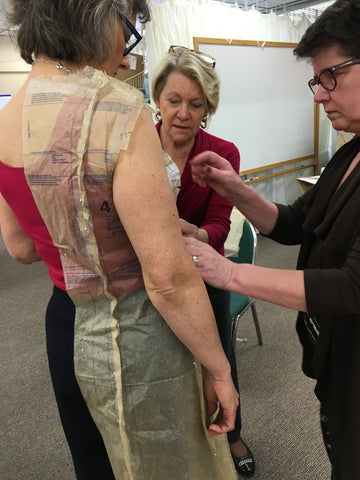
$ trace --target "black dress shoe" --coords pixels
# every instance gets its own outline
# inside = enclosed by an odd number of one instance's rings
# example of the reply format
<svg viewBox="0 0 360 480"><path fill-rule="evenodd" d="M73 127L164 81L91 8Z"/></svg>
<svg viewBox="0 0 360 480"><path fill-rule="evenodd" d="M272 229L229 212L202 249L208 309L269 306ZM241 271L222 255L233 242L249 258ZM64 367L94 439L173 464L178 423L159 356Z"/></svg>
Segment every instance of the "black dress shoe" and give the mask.
<svg viewBox="0 0 360 480"><path fill-rule="evenodd" d="M245 477L250 477L254 474L255 470L255 461L252 453L249 447L244 443L247 449L247 453L245 456L239 457L232 455L232 458L236 469L239 473Z"/></svg>

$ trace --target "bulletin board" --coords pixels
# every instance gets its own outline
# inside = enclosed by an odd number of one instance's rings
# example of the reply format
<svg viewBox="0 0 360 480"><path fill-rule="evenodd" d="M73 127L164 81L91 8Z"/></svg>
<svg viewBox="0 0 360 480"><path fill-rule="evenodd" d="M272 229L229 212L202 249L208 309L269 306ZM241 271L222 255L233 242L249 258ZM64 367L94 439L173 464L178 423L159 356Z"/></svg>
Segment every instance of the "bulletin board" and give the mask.
<svg viewBox="0 0 360 480"><path fill-rule="evenodd" d="M194 37L194 49L207 53L216 59L216 70L220 78L220 103L217 111L210 121L207 132L233 142L239 149L241 157L241 176L254 175L247 183L250 183L312 166L316 169L318 160L318 108L314 105L313 98L307 84L313 74L311 65L305 60L297 60L293 53L296 43L266 42L204 38ZM266 174L266 171L277 169L277 173Z"/></svg>

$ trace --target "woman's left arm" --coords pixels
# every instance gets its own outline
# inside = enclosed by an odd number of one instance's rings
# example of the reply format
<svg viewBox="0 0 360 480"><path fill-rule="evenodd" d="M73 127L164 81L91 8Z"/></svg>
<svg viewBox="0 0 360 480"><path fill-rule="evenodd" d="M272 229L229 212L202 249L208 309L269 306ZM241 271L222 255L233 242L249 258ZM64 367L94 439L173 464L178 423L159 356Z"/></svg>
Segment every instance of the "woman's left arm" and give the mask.
<svg viewBox="0 0 360 480"><path fill-rule="evenodd" d="M225 258L208 245L191 238L185 238L185 245L190 255L194 255L198 257L197 268L203 279L207 283L217 288L248 296L279 305L288 308L304 312L308 311L306 301L304 277L304 271L300 270L285 270L258 266L250 264L238 264Z"/></svg>
<svg viewBox="0 0 360 480"><path fill-rule="evenodd" d="M337 268L319 268L300 270L284 270L247 264L237 264L221 256L209 246L190 238L184 240L189 254L198 256L198 270L205 281L215 287L224 289L296 310L307 312L312 315L360 315L360 235L355 240L343 264Z"/></svg>
<svg viewBox="0 0 360 480"><path fill-rule="evenodd" d="M11 257L18 262L25 264L29 264L37 261L41 261L41 258L36 250L34 242L22 229L14 213L1 194L0 195L0 227L2 236L7 249Z"/></svg>

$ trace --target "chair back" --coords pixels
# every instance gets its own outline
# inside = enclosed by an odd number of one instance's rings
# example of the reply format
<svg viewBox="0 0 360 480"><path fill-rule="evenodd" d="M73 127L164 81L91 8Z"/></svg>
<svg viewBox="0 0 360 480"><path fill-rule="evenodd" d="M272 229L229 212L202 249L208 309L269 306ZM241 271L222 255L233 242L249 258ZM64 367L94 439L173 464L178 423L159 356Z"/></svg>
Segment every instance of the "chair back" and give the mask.
<svg viewBox="0 0 360 480"><path fill-rule="evenodd" d="M233 323L232 336L233 345L235 346L237 326L240 318L250 307L251 310L256 331L259 345L263 344L262 336L254 300L250 297L230 292L230 309ZM243 232L239 242L239 248L237 254L227 256L228 259L236 263L241 263L254 264L255 260L255 255L257 243L257 235L254 227L246 218L243 225Z"/></svg>
<svg viewBox="0 0 360 480"><path fill-rule="evenodd" d="M243 232L239 244L239 249L237 255L232 255L227 258L237 263L245 263L254 264L257 241L257 237L256 232L252 224L247 220L245 220L243 226Z"/></svg>

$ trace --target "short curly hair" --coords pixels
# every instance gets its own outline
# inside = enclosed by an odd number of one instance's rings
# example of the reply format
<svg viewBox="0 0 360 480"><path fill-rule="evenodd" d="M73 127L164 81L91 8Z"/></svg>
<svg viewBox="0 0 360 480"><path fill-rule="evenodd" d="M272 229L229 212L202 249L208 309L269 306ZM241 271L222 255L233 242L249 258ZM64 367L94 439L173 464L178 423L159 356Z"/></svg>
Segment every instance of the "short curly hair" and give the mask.
<svg viewBox="0 0 360 480"><path fill-rule="evenodd" d="M297 46L294 50L294 54L299 58L310 58L314 57L319 49L325 47L338 46L341 54L353 57L360 58L360 0L338 0L326 9L314 23L308 28Z"/></svg>
<svg viewBox="0 0 360 480"><path fill-rule="evenodd" d="M152 96L155 101L159 100L160 95L168 80L169 75L174 72L178 72L192 80L196 81L202 89L206 104L207 112L210 116L215 113L218 106L220 93L220 81L218 76L213 67L208 63L202 59L200 55L185 48L181 48L167 53L163 58L157 68L155 74L152 84Z"/></svg>
<svg viewBox="0 0 360 480"><path fill-rule="evenodd" d="M101 65L113 53L114 45L114 34L119 12L126 16L137 14L140 21L144 23L150 19L150 13L146 0L11 0L7 15L7 19L10 27L16 27L16 38L21 56L30 65L38 55L45 55L51 58L68 61L77 64L94 59Z"/></svg>

